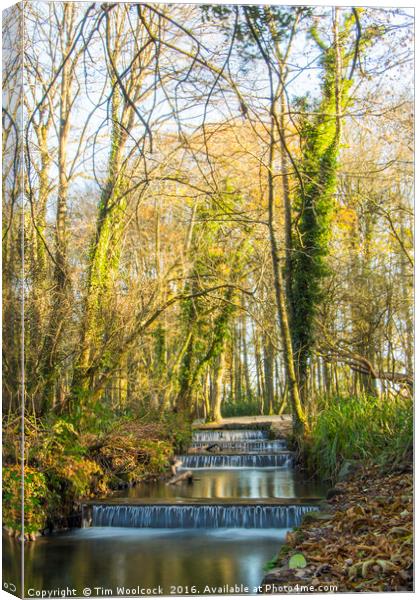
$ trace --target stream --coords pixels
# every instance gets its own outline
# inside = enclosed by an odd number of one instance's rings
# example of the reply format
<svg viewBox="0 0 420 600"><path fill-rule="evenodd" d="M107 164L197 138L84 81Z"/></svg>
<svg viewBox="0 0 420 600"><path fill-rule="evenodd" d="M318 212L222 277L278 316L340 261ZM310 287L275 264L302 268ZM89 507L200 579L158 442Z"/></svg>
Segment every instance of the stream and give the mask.
<svg viewBox="0 0 420 600"><path fill-rule="evenodd" d="M268 440L268 432L264 430L196 430L193 437L192 452L178 457L183 464L179 470L188 469L194 473L193 484L185 481L169 486L163 481L139 485L102 500L91 501L84 508L84 522L90 526L40 538L35 542L25 544L25 596L37 596L37 591L70 588L80 597L87 587L93 597L117 595L124 596L140 595L255 594L264 574L264 566L279 550L288 529L299 524L304 513L314 509L324 490L315 484L303 481L293 470L293 454L287 451L284 440ZM4 575L10 582L18 579L17 563L20 546L14 539L3 536ZM218 444L217 453L207 454L204 449L210 444Z"/></svg>

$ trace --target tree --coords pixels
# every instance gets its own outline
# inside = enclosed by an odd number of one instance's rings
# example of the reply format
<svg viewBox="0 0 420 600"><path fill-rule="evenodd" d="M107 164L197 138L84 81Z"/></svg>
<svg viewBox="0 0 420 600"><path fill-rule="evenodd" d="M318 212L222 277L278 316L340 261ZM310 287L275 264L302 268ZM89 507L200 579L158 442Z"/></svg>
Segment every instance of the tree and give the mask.
<svg viewBox="0 0 420 600"><path fill-rule="evenodd" d="M329 251L332 215L334 210L343 112L348 103L351 81L347 80L343 70L347 67L351 55L345 45L355 18L358 18L356 8L351 15L345 16L344 25L340 28L339 19L339 9L336 7L333 26L333 43L330 47L322 41L315 25L312 30L312 34L318 45L322 55L321 61L323 69L321 98L311 111L315 116L306 116L305 112L309 112L309 106L302 106L303 111L300 130L302 156L299 166L301 186L298 187L296 202L297 215L292 262L292 295L291 300L293 345L295 354L295 362L301 396L305 398L307 390L306 383L308 367L315 343L315 319L323 294L323 279L327 273L326 257Z"/></svg>

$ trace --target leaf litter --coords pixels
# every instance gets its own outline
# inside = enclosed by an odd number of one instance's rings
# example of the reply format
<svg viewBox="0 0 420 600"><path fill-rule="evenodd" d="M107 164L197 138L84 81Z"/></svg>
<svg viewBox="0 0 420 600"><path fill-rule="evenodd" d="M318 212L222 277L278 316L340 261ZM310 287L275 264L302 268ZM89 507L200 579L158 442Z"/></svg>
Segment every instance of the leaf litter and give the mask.
<svg viewBox="0 0 420 600"><path fill-rule="evenodd" d="M338 484L333 497L326 501L320 514L307 515L298 529L287 533L286 542L280 553L276 568L268 574L268 581L284 586L299 583L306 586L335 585L338 592L350 592L413 591L413 478L410 466L404 466L397 471L385 473L379 466L368 466L360 470L347 481ZM307 565L302 569L289 569L297 553L304 555Z"/></svg>

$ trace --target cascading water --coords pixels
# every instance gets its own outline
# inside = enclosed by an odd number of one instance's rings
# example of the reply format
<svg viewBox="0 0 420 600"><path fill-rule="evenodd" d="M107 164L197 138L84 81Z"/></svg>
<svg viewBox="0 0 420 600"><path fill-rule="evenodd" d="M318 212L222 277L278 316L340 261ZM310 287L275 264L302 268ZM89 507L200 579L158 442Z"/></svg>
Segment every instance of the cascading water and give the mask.
<svg viewBox="0 0 420 600"><path fill-rule="evenodd" d="M223 491L216 488L225 480L216 478L213 500L209 502L192 494L193 502L186 500L162 503L152 500L146 503L102 504L93 506L90 512L92 525L99 527L115 527L183 529L220 529L224 528L263 529L276 528L281 529L293 527L299 524L303 515L307 512L316 509L313 505L290 501L290 503L262 503L258 499L257 488L253 488L257 495L246 502L235 503L234 499L221 502L216 500ZM268 440L268 432L261 430L201 430L193 433L193 447L197 452L178 456L182 470L193 470L193 487L195 478L200 480L199 470L225 470L268 469L289 470L293 464L293 453L285 450L285 440ZM210 443L217 446L215 453L203 452Z"/></svg>
<svg viewBox="0 0 420 600"><path fill-rule="evenodd" d="M199 505L144 505L140 506L112 505L94 505L92 512L92 525L102 527L163 528L275 528L283 529L297 526L305 513L315 510L315 506L301 505L278 506L272 505L209 505L201 504Z"/></svg>
<svg viewBox="0 0 420 600"><path fill-rule="evenodd" d="M239 429L235 430L199 430L194 433L191 453L181 456L183 463L179 476L187 469L192 471L192 480L182 479L173 485L163 479L142 484L116 492L110 499L87 501L83 509L83 529L71 531L25 546L25 578L36 581L39 589L56 589L60 587L62 575L56 564L65 564L68 580L77 582L77 589L91 589L93 581L115 592L120 584L131 590L128 595L135 596L130 588L162 588L165 596L174 595L173 588L187 594L206 595L205 586L248 585L250 590L261 583L264 565L279 549L289 528L297 526L308 511L315 510L319 493L312 485L302 487L292 468L293 453L287 452L285 440L271 440L266 430ZM215 444L213 452L206 450L210 444Z"/></svg>
<svg viewBox="0 0 420 600"><path fill-rule="evenodd" d="M193 441L191 447L195 449L204 449L212 446L216 449L231 451L235 450L243 452L278 452L286 449L286 444L285 440L249 440L245 441L241 440L227 441L223 440L219 440L211 442L202 440L200 441Z"/></svg>
<svg viewBox="0 0 420 600"><path fill-rule="evenodd" d="M275 467L286 468L290 468L293 464L293 453L289 452L274 454L197 454L181 455L177 457L181 462L182 469L207 469L211 468L218 469L243 468L271 468Z"/></svg>
<svg viewBox="0 0 420 600"><path fill-rule="evenodd" d="M223 441L235 441L258 440L263 440L268 439L268 431L262 430L198 430L193 433L193 442L198 441L208 442Z"/></svg>

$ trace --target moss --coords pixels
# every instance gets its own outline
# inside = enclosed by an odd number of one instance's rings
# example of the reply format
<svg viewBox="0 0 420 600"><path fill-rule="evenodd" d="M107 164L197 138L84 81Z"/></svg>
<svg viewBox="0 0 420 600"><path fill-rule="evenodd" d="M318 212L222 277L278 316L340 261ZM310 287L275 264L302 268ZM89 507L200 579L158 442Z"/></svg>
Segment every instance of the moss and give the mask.
<svg viewBox="0 0 420 600"><path fill-rule="evenodd" d="M184 333L186 340L177 376L178 392L177 408L189 414L194 394L200 382L200 378L205 368L221 355L230 336L230 326L236 310L235 304L238 298L238 292L232 285L219 291L221 298L220 302L209 309L209 300L205 296L185 299L181 306ZM252 249L249 240L243 239L238 244L227 247L221 245L221 240L226 246L223 222L214 218L220 210L222 204L226 212L234 211L236 205L242 205L243 199L225 180L224 192L220 194L217 204L201 206L197 211L197 222L204 223L200 228L196 225L192 238L192 254L195 258L190 277L191 283L186 285L185 294L200 292L197 282L204 279L208 285L223 285L227 280L233 285L241 275ZM210 271L212 280L208 281Z"/></svg>
<svg viewBox="0 0 420 600"><path fill-rule="evenodd" d="M292 293L291 304L293 345L295 353L298 357L297 367L300 384L304 383L308 361L315 341L315 317L320 303L324 295L323 281L329 271L327 260L331 230L331 222L336 202L335 197L337 177L340 129L336 117L337 101L340 105L340 111L347 101L351 82L343 81L337 69L335 48L326 46L322 41L316 28L312 28L312 35L323 53L322 62L324 73L321 99L316 107L312 107L311 112L317 112L316 116L304 115L301 124L301 132L302 156L299 167L303 183L295 198L295 209L298 214L296 233L293 238L292 261ZM340 34L342 45L348 32L351 18L347 18ZM341 60L344 67L349 62L349 56L341 49ZM340 99L336 99L336 83L339 77Z"/></svg>

